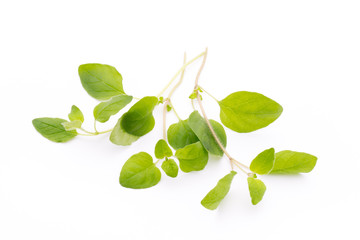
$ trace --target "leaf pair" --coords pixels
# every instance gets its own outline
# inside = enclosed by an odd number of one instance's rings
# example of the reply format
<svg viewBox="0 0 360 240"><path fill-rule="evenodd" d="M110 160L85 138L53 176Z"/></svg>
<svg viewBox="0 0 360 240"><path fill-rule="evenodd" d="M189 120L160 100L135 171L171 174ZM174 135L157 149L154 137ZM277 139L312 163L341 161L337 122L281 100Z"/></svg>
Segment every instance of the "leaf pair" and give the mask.
<svg viewBox="0 0 360 240"><path fill-rule="evenodd" d="M256 173L261 174L288 174L307 173L311 171L315 166L318 158L308 153L286 150L275 153L274 148L270 148L258 154L252 162L250 166L250 170Z"/></svg>
<svg viewBox="0 0 360 240"><path fill-rule="evenodd" d="M155 154L156 158L161 159L165 158L165 160L162 164L161 167L166 174L170 177L174 178L177 177L178 173L178 166L176 162L172 159L169 159L169 157L173 156L173 152L172 151L165 140L162 139L158 141L155 147Z"/></svg>

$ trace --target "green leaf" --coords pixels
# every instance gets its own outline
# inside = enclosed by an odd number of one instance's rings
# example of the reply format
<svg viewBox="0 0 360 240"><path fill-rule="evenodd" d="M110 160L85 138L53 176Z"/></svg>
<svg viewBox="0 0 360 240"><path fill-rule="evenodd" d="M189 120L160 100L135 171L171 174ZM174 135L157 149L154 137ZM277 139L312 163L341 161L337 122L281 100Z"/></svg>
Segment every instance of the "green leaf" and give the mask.
<svg viewBox="0 0 360 240"><path fill-rule="evenodd" d="M165 157L171 157L173 155L172 151L165 140L161 139L156 143L155 150L155 154L156 158L161 159L163 159Z"/></svg>
<svg viewBox="0 0 360 240"><path fill-rule="evenodd" d="M252 204L255 205L259 203L262 199L266 190L266 187L264 183L259 179L252 177L248 177L247 182L248 180L248 184L251 200Z"/></svg>
<svg viewBox="0 0 360 240"><path fill-rule="evenodd" d="M233 178L236 174L236 172L235 171L231 171L231 172L219 180L216 186L202 199L201 204L206 208L210 210L214 210L218 207L220 203L225 197L229 191Z"/></svg>
<svg viewBox="0 0 360 240"><path fill-rule="evenodd" d="M158 99L155 97L144 97L136 103L123 115L121 123L123 129L127 132L133 135L138 136L142 136L146 134L152 130L155 124L155 120L152 114L154 108L158 103Z"/></svg>
<svg viewBox="0 0 360 240"><path fill-rule="evenodd" d="M122 77L120 73L113 67L108 65L102 64L92 63L94 64L86 64L80 65L78 70L82 85L89 95L99 100L107 100L113 97L121 94L125 94L122 84Z"/></svg>
<svg viewBox="0 0 360 240"><path fill-rule="evenodd" d="M195 134L191 129L188 124L188 120L181 120L177 123L173 124L169 127L167 131L168 141L171 146L176 150L184 147L190 144L198 142L199 140Z"/></svg>
<svg viewBox="0 0 360 240"><path fill-rule="evenodd" d="M170 112L172 109L173 108L169 105L165 106L167 107L167 112Z"/></svg>
<svg viewBox="0 0 360 240"><path fill-rule="evenodd" d="M269 173L274 174L288 174L307 173L311 171L312 171L315 166L318 158L310 154L302 152L298 152L287 150L284 151L276 152L275 157L275 161L274 166L271 172Z"/></svg>
<svg viewBox="0 0 360 240"><path fill-rule="evenodd" d="M83 114L79 108L77 106L73 105L71 109L71 111L68 115L68 117L70 121L74 121L79 120L79 121L84 122L84 118Z"/></svg>
<svg viewBox="0 0 360 240"><path fill-rule="evenodd" d="M176 158L179 160L180 165L180 169L184 172L199 171L203 169L204 169L207 164L208 160L208 153L201 143L200 142L196 142L196 143L191 144L184 147L185 148L178 149L175 153Z"/></svg>
<svg viewBox="0 0 360 240"><path fill-rule="evenodd" d="M223 152L216 141L211 132L205 120L198 112L199 111L195 111L190 115L188 124L203 145L209 153L219 156L223 156ZM214 120L209 120L209 121L221 143L225 148L226 146L226 134L224 129L221 124L217 122Z"/></svg>
<svg viewBox="0 0 360 240"><path fill-rule="evenodd" d="M114 97L110 99L110 100L106 102L102 102L95 107L93 113L96 121L102 122L103 123L109 120L109 118L117 113L128 104L132 101L133 97L123 94Z"/></svg>
<svg viewBox="0 0 360 240"><path fill-rule="evenodd" d="M38 132L43 136L48 139L54 142L66 142L72 139L76 136L77 136L77 132L73 130L71 131L66 131L62 123L67 122L67 120L58 118L37 118L32 121L33 125Z"/></svg>
<svg viewBox="0 0 360 240"><path fill-rule="evenodd" d="M147 188L151 187L155 185L160 181L161 177L161 173L159 169L154 165L152 157L148 153L144 152L139 153L134 155L129 158L125 163L122 168L119 179L120 183L123 187L135 189L140 189Z"/></svg>
<svg viewBox="0 0 360 240"><path fill-rule="evenodd" d="M242 133L251 132L263 128L267 126L273 122L282 114L283 108L278 103L267 97L261 94L254 92L239 91L231 94L221 101L218 102L220 106L220 118L222 123L227 127L237 132Z"/></svg>
<svg viewBox="0 0 360 240"><path fill-rule="evenodd" d="M73 120L75 121L67 122L68 121L61 123L63 127L64 127L66 131L77 130L75 129L81 128L82 122L79 120Z"/></svg>
<svg viewBox="0 0 360 240"><path fill-rule="evenodd" d="M275 156L275 152L274 148L270 148L270 149L265 150L256 156L251 163L250 168L250 170L256 173L261 174L268 174L272 169L274 165Z"/></svg>
<svg viewBox="0 0 360 240"><path fill-rule="evenodd" d="M130 145L134 142L139 139L139 137L128 133L122 128L121 123L122 118L120 118L116 124L114 128L111 133L110 137L110 141L115 144L118 145L125 146Z"/></svg>
<svg viewBox="0 0 360 240"><path fill-rule="evenodd" d="M177 177L178 173L178 166L176 162L172 159L167 159L162 163L161 167L166 174L170 177L174 178Z"/></svg>

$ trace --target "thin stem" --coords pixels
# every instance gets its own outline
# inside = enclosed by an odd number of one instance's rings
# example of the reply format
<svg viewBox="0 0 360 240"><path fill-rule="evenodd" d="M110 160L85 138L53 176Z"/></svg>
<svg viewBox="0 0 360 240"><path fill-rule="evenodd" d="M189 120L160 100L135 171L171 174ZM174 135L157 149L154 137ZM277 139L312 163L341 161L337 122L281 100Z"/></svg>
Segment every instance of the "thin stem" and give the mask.
<svg viewBox="0 0 360 240"><path fill-rule="evenodd" d="M114 129L112 127L111 129L103 131L98 131L97 134L102 134L110 132Z"/></svg>
<svg viewBox="0 0 360 240"><path fill-rule="evenodd" d="M217 102L219 102L219 100L218 100L212 95L203 88L204 87L199 86L202 91L203 91Z"/></svg>
<svg viewBox="0 0 360 240"><path fill-rule="evenodd" d="M205 49L203 60L198 72L197 76L196 76L194 89L196 89L198 87L198 83L200 75L204 67L206 61L208 49L206 47L206 51Z"/></svg>
<svg viewBox="0 0 360 240"><path fill-rule="evenodd" d="M77 135L86 136L96 136L93 134L87 134L77 133Z"/></svg>
<svg viewBox="0 0 360 240"><path fill-rule="evenodd" d="M94 120L94 127L95 133L99 133L98 132L96 128L96 120Z"/></svg>
<svg viewBox="0 0 360 240"><path fill-rule="evenodd" d="M158 97L160 97L168 88L173 82L180 73L189 65L205 54L205 52L204 52L200 54L188 62L183 65L173 77L165 87L161 90L157 96Z"/></svg>
<svg viewBox="0 0 360 240"><path fill-rule="evenodd" d="M179 120L181 120L179 116L175 110L171 102L171 97L175 91L180 85L182 83L185 71L185 68L184 68L181 73L180 79L177 83L171 90L169 93L169 94L164 103L163 112L163 138L166 142L167 137L166 134L166 121L167 105L169 105L173 108L172 109ZM184 53L184 66L186 63L186 53Z"/></svg>
<svg viewBox="0 0 360 240"><path fill-rule="evenodd" d="M198 83L201 72L202 71L206 61L207 53L207 49L206 49L202 64L200 68L195 81L195 85L194 90L196 93L197 98L200 109L207 125L209 129L215 140L220 148L229 159L230 161L232 171L234 168L233 164L234 165L235 163L237 167L246 174L249 175L241 166L238 161L237 161L233 158L231 156L227 151L220 141L211 124L207 116L204 108L202 102L199 92L199 88Z"/></svg>
<svg viewBox="0 0 360 240"><path fill-rule="evenodd" d="M170 99L169 98L169 102L168 103L171 107L179 121L183 120L181 118L175 109Z"/></svg>
<svg viewBox="0 0 360 240"><path fill-rule="evenodd" d="M232 162L243 172L247 175L250 176L250 173L246 172L241 166L242 164L237 161Z"/></svg>
<svg viewBox="0 0 360 240"><path fill-rule="evenodd" d="M97 134L86 130L82 128L78 128L81 130L86 133L93 135L95 135Z"/></svg>

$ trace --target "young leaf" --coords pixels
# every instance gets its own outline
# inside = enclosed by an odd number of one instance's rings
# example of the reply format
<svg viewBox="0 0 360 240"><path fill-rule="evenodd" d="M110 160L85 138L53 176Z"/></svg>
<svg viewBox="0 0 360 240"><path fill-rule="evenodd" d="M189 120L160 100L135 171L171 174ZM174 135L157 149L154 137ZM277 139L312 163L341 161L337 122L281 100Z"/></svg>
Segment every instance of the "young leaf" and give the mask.
<svg viewBox="0 0 360 240"><path fill-rule="evenodd" d="M172 151L165 140L161 139L156 143L155 150L155 154L156 158L161 159L163 159L165 157L171 157L173 155Z"/></svg>
<svg viewBox="0 0 360 240"><path fill-rule="evenodd" d="M178 173L178 166L176 162L172 159L167 159L162 163L161 167L166 174L170 177L174 178L177 177Z"/></svg>
<svg viewBox="0 0 360 240"><path fill-rule="evenodd" d="M152 130L155 124L155 120L152 114L154 108L158 102L158 98L154 97L144 97L132 106L122 117L121 125L124 130L128 133L137 136L142 136L146 134Z"/></svg>
<svg viewBox="0 0 360 240"><path fill-rule="evenodd" d="M270 148L270 149L265 150L256 156L251 163L250 168L250 170L256 173L261 174L268 174L272 169L274 165L275 156L275 152L274 148Z"/></svg>
<svg viewBox="0 0 360 240"><path fill-rule="evenodd" d="M211 132L205 120L198 112L199 111L193 111L189 117L189 119L188 123L190 127L199 139L200 141L209 153L219 156L223 156L223 152L216 141ZM214 120L209 120L211 125L213 128L217 136L224 147L226 147L226 134L224 129L221 124L217 122Z"/></svg>
<svg viewBox="0 0 360 240"><path fill-rule="evenodd" d="M259 203L262 199L266 190L266 186L265 185L261 180L254 177L248 177L247 182L248 180L248 184L251 200L252 204L255 205Z"/></svg>
<svg viewBox="0 0 360 240"><path fill-rule="evenodd" d="M236 172L235 171L231 171L231 172L219 180L216 186L202 199L201 204L206 208L210 210L214 210L218 207L220 203L225 197L229 191L233 178L236 174Z"/></svg>
<svg viewBox="0 0 360 240"><path fill-rule="evenodd" d="M77 136L77 132L73 130L71 131L66 131L62 123L66 122L68 121L63 119L57 118L37 118L32 121L33 125L38 132L43 136L48 139L54 142L66 142L72 139L76 136Z"/></svg>
<svg viewBox="0 0 360 240"><path fill-rule="evenodd" d="M99 64L93 63L95 64L86 64L80 65L78 70L82 85L89 95L99 100L107 100L113 97L121 94L125 94L122 84L122 77L120 73L113 67L108 65L103 64Z"/></svg>
<svg viewBox="0 0 360 240"><path fill-rule="evenodd" d="M203 169L204 169L207 164L208 160L208 153L201 143L197 142L192 144L188 145L181 149L178 149L175 153L176 158L178 159L180 164L180 169L184 172L199 171Z"/></svg>
<svg viewBox="0 0 360 240"><path fill-rule="evenodd" d="M95 107L93 113L95 120L103 123L109 120L109 118L117 113L128 104L132 101L133 97L123 94L114 97L110 99L110 100L106 102L102 102Z"/></svg>
<svg viewBox="0 0 360 240"><path fill-rule="evenodd" d="M288 174L307 173L311 171L315 166L317 161L317 157L313 156L313 155L301 152L298 152L287 150L275 153L275 161L274 166L271 172L269 173L274 174Z"/></svg>
<svg viewBox="0 0 360 240"><path fill-rule="evenodd" d="M121 123L122 118L120 118L116 124L114 128L111 133L110 137L110 141L115 144L118 145L125 146L130 145L134 142L139 139L139 137L128 133L122 128Z"/></svg>
<svg viewBox="0 0 360 240"><path fill-rule="evenodd" d="M79 108L77 106L73 105L71 109L71 111L68 115L68 117L70 121L74 121L79 120L79 121L84 122L84 118L83 114Z"/></svg>
<svg viewBox="0 0 360 240"><path fill-rule="evenodd" d="M283 110L281 106L276 102L269 98L261 94L254 92L239 91L231 94L224 99L218 102L220 106L220 118L222 123L227 127L237 132L242 133L251 132L263 128L267 126L276 120L281 114Z"/></svg>
<svg viewBox="0 0 360 240"><path fill-rule="evenodd" d="M64 127L66 131L77 130L75 129L81 128L82 122L79 120L74 120L70 122L65 121L67 122L65 122L61 123L63 127Z"/></svg>
<svg viewBox="0 0 360 240"><path fill-rule="evenodd" d="M195 134L191 129L188 124L188 120L180 120L179 122L171 125L170 126L167 131L168 141L171 146L176 150L184 147L190 144L198 142L199 140Z"/></svg>
<svg viewBox="0 0 360 240"><path fill-rule="evenodd" d="M140 189L147 188L151 187L155 185L160 181L161 177L161 173L159 169L154 165L152 157L148 153L144 152L139 153L134 155L129 158L125 163L122 168L119 179L120 183L123 187L135 189Z"/></svg>

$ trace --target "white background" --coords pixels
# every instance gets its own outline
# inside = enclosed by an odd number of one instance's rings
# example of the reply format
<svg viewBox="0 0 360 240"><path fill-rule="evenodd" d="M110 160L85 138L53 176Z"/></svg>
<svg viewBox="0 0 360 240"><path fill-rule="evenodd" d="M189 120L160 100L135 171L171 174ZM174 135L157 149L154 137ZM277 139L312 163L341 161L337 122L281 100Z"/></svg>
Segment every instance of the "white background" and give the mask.
<svg viewBox="0 0 360 240"><path fill-rule="evenodd" d="M360 20L360 1L305 0L299 1L280 0L266 1L88 1L4 1L0 2L0 98L1 102L0 211L0 239L8 240L19 239L108 239L295 239L336 238L359 239L359 142ZM30 120L37 117L66 117L72 105L76 105L85 113L85 128L92 129L92 109L98 103L82 89L77 72L78 64L97 62L114 65L122 75L125 91L138 97L157 94L182 65L184 50L190 59L203 51L205 47L209 48L208 60L199 83L219 99L235 91L243 90L259 92L279 102L285 108L282 116L267 128L247 134L239 134L226 129L228 136L228 150L235 158L247 164L262 150L273 147L278 151L287 149L311 153L318 157L318 163L312 173L295 176L265 176L260 178L267 184L267 191L262 202L255 206L251 205L245 176L239 172L228 195L216 211L208 211L200 205L200 200L230 169L229 162L225 157L221 160L211 159L205 171L179 175L175 180L163 175L161 182L154 188L143 190L122 189L117 180L123 163L133 154L142 151L152 152L157 139L161 138L161 112L159 108L154 113L158 121L153 131L129 147L114 146L108 139L109 134L95 137L79 137L65 144L58 144L48 141L34 130ZM175 93L173 103L184 119L192 110L188 96L191 92L200 60L188 68L183 84ZM219 121L219 109L212 99L204 95L205 107L210 117ZM106 130L114 125L121 113L97 127ZM170 112L168 125L177 119Z"/></svg>

